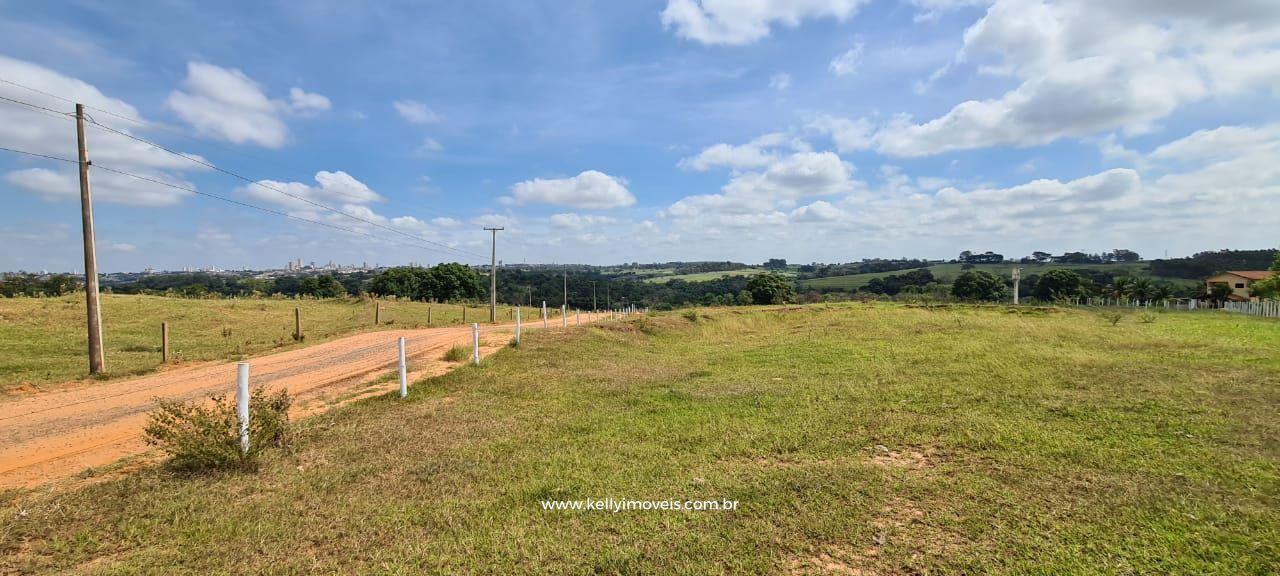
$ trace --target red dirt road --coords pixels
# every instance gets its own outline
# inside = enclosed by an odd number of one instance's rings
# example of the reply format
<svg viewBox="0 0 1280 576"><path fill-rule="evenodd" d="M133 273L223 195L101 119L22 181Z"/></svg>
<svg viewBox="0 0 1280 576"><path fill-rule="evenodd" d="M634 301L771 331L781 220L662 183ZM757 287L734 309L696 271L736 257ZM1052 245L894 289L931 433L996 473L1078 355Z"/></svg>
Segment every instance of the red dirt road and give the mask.
<svg viewBox="0 0 1280 576"><path fill-rule="evenodd" d="M143 429L156 397L193 401L217 394L234 395L237 363L229 362L177 368L135 379L30 395L0 404L0 488L27 488L77 475L85 469L114 463L122 458L146 453L149 449L143 438ZM398 387L398 381L373 382L396 368L396 339L404 335L410 379L441 374L458 365L442 361L443 354L454 345L471 346L471 329L468 325L418 330L394 330L360 334L304 348L251 359L251 386L286 387L295 400L294 415L313 413L361 397L382 393ZM512 325L481 326L482 355L493 352L509 342Z"/></svg>

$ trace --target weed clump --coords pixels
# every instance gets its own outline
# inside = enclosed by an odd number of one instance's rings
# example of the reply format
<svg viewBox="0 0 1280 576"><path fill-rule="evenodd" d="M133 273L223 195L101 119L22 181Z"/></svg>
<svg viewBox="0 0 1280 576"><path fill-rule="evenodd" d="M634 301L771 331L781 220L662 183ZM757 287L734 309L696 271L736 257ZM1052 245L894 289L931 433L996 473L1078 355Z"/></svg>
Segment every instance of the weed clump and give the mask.
<svg viewBox="0 0 1280 576"><path fill-rule="evenodd" d="M1155 314L1149 312L1145 312L1139 315L1139 320L1141 323L1148 324L1153 323L1157 320Z"/></svg>
<svg viewBox="0 0 1280 576"><path fill-rule="evenodd" d="M145 431L146 443L159 448L171 456L170 465L179 470L193 472L226 469L252 470L256 468L259 457L268 448L282 448L287 446L289 428L288 411L292 401L285 389L269 394L262 387L251 391L249 427L250 444L248 452L242 451L235 401L222 395L211 397L211 403L157 399L158 408L151 413Z"/></svg>
<svg viewBox="0 0 1280 576"><path fill-rule="evenodd" d="M696 310L688 310L681 315L690 322L694 323L698 322L699 318L698 314Z"/></svg>
<svg viewBox="0 0 1280 576"><path fill-rule="evenodd" d="M1122 313L1114 311L1104 311L1098 315L1112 326L1116 326L1124 317Z"/></svg>
<svg viewBox="0 0 1280 576"><path fill-rule="evenodd" d="M459 362L464 361L470 357L470 353L464 346L452 346L443 356L443 360L449 362Z"/></svg>

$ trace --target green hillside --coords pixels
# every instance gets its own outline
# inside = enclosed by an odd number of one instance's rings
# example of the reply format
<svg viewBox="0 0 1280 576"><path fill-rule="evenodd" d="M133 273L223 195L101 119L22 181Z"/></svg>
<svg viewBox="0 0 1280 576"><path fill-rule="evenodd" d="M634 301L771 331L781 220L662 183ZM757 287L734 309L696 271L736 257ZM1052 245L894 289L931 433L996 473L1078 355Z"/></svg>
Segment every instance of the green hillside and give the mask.
<svg viewBox="0 0 1280 576"><path fill-rule="evenodd" d="M1016 264L1023 269L1023 276L1041 275L1053 269L1086 270L1094 270L1110 272L1118 276L1145 277L1185 286L1194 286L1200 284L1196 281L1178 278L1151 276L1148 262L1131 263L1089 264ZM801 280L799 284L801 289L829 289L853 291L864 286L873 279L893 275L905 274L908 270L870 273ZM948 282L963 272L963 263L945 263L926 267L939 279ZM974 270L983 270L1005 277L1010 275L1013 263L972 265Z"/></svg>

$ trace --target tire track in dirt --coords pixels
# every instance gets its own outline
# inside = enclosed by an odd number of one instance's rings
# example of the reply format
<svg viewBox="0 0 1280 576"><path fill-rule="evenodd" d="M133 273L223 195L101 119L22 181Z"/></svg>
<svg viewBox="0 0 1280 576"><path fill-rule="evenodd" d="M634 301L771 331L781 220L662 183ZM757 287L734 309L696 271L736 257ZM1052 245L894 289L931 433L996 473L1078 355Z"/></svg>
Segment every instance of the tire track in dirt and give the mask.
<svg viewBox="0 0 1280 576"><path fill-rule="evenodd" d="M37 393L0 403L0 488L28 488L74 476L88 468L111 464L123 458L148 452L142 433L155 398L191 401L207 398L214 394L234 394L236 362L229 362L174 369L136 379L107 382L92 386ZM441 356L455 345L471 346L471 330L468 325L415 330L391 330L360 334L307 347L250 359L252 386L285 387L295 399L294 416L321 412L334 406L398 388L396 380L375 385L374 381L395 368L397 337L406 337L406 359L412 379L441 374L460 364L444 362ZM512 324L481 327L482 356L504 347L514 329ZM526 322L525 330L542 328Z"/></svg>

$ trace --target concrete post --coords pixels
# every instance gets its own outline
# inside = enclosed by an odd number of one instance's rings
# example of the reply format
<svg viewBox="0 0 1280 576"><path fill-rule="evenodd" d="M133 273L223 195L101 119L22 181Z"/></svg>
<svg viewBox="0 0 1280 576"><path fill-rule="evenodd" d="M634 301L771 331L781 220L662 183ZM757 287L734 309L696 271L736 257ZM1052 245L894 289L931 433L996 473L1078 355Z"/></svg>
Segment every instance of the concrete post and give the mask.
<svg viewBox="0 0 1280 576"><path fill-rule="evenodd" d="M236 394L237 414L241 447L242 453L248 454L250 448L249 427L250 408L249 403L249 388L250 366L248 362L238 362L237 367L237 385Z"/></svg>
<svg viewBox="0 0 1280 576"><path fill-rule="evenodd" d="M398 371L400 390L400 397L403 398L407 396L407 378L406 355L406 341L403 336L398 338Z"/></svg>

